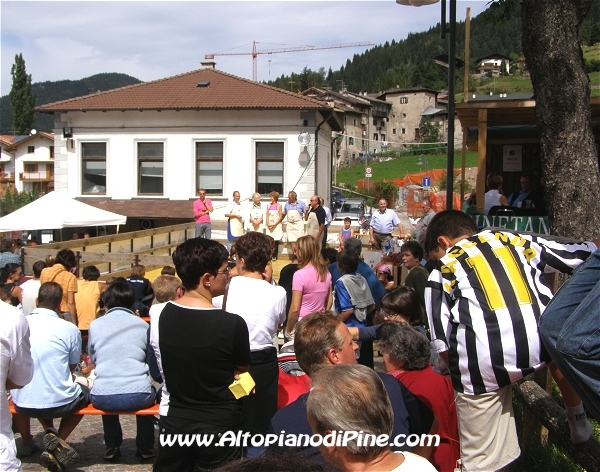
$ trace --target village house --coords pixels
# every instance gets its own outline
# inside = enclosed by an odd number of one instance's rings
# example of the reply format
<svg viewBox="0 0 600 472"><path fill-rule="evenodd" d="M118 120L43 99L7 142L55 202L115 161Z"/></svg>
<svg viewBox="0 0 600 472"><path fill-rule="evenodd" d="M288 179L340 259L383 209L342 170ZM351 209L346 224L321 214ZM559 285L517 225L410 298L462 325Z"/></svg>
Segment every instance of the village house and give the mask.
<svg viewBox="0 0 600 472"><path fill-rule="evenodd" d="M391 105L370 95L350 92L345 87L339 92L328 89L323 89L312 87L303 92L303 95L327 102L341 115L343 132L337 135L336 146L337 152L333 164L338 168L342 166L352 165L358 161L364 160L366 155L371 155L380 151L388 135L387 121Z"/></svg>
<svg viewBox="0 0 600 472"><path fill-rule="evenodd" d="M328 202L330 192L333 146L332 132L340 132L342 128L336 110L326 103L215 70L215 62L206 62L201 69L176 76L39 106L36 111L54 114L55 190L81 201L128 217L127 230L187 222L193 218L192 205L199 188L205 188L215 207L213 218L221 218L234 191L239 191L243 200L250 199L254 192L260 192L266 201L270 191L278 191L283 202L289 191L295 190L301 200L307 201L312 194L321 194Z"/></svg>
<svg viewBox="0 0 600 472"><path fill-rule="evenodd" d="M0 192L4 193L7 188L15 189L21 192L31 192L35 194L44 194L54 190L54 137L53 133L39 132L34 131L28 136L9 136L3 135L0 140L2 152L0 160Z"/></svg>

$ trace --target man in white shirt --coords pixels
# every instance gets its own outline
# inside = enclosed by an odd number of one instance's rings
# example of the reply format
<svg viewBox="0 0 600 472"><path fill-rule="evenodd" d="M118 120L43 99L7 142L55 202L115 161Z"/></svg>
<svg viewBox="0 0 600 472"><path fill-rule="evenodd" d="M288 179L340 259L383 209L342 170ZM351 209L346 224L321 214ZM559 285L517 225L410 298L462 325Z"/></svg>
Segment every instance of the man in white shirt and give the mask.
<svg viewBox="0 0 600 472"><path fill-rule="evenodd" d="M394 226L398 226L400 235L402 235L402 230L399 218L395 211L387 208L388 204L385 199L379 199L379 210L374 212L371 218L369 231L370 235L370 244L376 249L381 250L391 239Z"/></svg>
<svg viewBox="0 0 600 472"><path fill-rule="evenodd" d="M33 374L33 362L30 351L29 328L27 321L19 309L0 301L0 317L2 321L0 325L0 470L7 471L21 471L21 463L16 457L16 448L13 433L11 427L12 422L7 399L7 389L20 389L31 381Z"/></svg>

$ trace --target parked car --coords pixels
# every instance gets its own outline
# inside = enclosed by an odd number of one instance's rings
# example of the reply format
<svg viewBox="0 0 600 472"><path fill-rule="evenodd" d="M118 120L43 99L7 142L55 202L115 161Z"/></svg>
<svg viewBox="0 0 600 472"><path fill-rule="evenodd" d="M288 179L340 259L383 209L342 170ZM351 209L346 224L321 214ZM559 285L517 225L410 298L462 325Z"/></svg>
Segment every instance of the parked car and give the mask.
<svg viewBox="0 0 600 472"><path fill-rule="evenodd" d="M332 212L336 212L340 210L343 204L346 200L341 190L333 189L332 188L331 192Z"/></svg>
<svg viewBox="0 0 600 472"><path fill-rule="evenodd" d="M362 218L365 217L365 213L368 213L368 209L365 205L365 200L359 199L348 199L343 202L339 211L335 213L334 218L337 221L343 221L347 217L354 221L358 221Z"/></svg>

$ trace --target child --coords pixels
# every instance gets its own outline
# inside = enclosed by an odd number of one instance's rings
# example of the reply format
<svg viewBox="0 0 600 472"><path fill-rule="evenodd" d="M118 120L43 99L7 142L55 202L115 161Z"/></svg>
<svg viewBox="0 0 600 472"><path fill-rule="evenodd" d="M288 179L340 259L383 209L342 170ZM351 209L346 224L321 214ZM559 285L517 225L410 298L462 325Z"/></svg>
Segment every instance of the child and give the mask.
<svg viewBox="0 0 600 472"><path fill-rule="evenodd" d="M340 230L338 238L339 240L339 252L344 251L344 242L346 239L354 237L354 231L351 227L351 219L347 217L344 220L344 228Z"/></svg>
<svg viewBox="0 0 600 472"><path fill-rule="evenodd" d="M132 267L131 275L126 279L127 281L134 291L135 297L134 309L138 312L139 316L143 317L148 316L149 307L152 303L154 294L151 282L145 277L145 266L143 265L137 264Z"/></svg>

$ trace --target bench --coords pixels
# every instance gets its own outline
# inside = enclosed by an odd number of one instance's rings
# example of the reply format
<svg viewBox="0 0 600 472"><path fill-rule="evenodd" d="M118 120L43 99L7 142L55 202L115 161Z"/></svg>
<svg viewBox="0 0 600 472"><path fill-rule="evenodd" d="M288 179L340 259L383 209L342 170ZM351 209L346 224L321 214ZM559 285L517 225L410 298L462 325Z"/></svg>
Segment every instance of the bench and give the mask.
<svg viewBox="0 0 600 472"><path fill-rule="evenodd" d="M156 404L148 408L143 409L135 411L115 412L109 412L97 409L90 404L80 410L75 414L80 415L127 415L158 416L159 404ZM10 405L10 414L18 414L11 400Z"/></svg>

